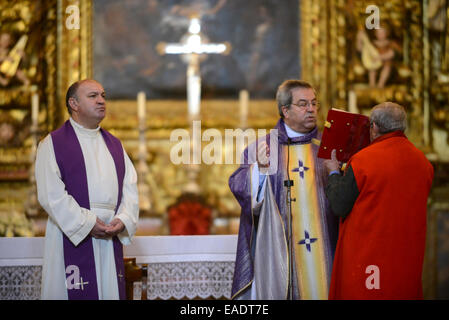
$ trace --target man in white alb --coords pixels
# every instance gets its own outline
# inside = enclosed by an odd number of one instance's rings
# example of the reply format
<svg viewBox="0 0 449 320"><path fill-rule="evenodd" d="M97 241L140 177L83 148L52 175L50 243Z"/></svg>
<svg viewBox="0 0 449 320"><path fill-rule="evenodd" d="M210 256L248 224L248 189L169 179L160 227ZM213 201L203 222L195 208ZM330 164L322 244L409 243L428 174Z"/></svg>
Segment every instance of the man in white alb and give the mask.
<svg viewBox="0 0 449 320"><path fill-rule="evenodd" d="M133 165L118 139L99 126L106 113L105 92L101 84L93 80L87 79L73 83L67 91L66 102L70 117L59 129L51 133L39 144L36 160L36 177L39 202L49 215L46 231L41 295L41 299L125 299L125 284L123 262L123 245L129 244L135 232L139 214L137 184L137 176Z"/></svg>

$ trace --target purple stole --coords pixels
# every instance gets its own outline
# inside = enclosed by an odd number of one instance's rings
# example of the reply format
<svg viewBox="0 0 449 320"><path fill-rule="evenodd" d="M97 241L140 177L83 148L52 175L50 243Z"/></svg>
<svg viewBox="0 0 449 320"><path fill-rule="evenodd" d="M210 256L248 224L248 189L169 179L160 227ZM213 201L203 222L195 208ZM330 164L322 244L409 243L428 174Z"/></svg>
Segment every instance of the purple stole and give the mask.
<svg viewBox="0 0 449 320"><path fill-rule="evenodd" d="M68 119L62 126L51 134L56 160L60 171L62 180L65 185L67 193L73 197L82 208L90 209L90 205L85 163L81 147L74 130ZM74 270L78 273L80 281L74 286L69 286L66 281L69 300L99 300L93 245L92 242L92 236L89 235L76 246L63 233L63 241L65 269L67 273ZM118 180L119 188L117 204L115 210L116 214L121 202L125 167L123 149L119 140L108 132L100 128L101 134L114 161ZM113 239L114 255L116 267L120 301L126 299L123 254L123 247L116 235Z"/></svg>

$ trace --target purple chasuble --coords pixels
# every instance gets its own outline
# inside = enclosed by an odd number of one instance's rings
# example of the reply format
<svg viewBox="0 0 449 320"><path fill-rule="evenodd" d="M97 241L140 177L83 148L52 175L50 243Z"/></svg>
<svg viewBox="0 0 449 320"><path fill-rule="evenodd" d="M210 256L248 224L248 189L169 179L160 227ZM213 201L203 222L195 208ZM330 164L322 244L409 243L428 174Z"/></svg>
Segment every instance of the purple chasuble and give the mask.
<svg viewBox="0 0 449 320"><path fill-rule="evenodd" d="M249 147L244 150L244 158L243 162L237 170L233 173L229 179L229 185L231 190L241 207L241 213L237 247L235 268L231 295L232 299L250 299L250 294L249 289L252 283L254 276L254 246L258 217L252 215L251 200L251 188L250 181L251 173L248 152ZM284 185L285 176L284 159L282 151L282 146L290 143L291 145L311 143L312 138L320 139L321 135L316 128L309 133L299 137L289 139L285 129L284 123L281 118L275 126L278 133L278 149L270 152L278 152L278 158L277 172L269 176L275 201L284 224L287 229L287 208L286 193ZM326 238L328 238L327 255L331 261L335 250L338 233L338 218L332 214L323 190L327 180L327 173L323 164L323 159L315 158L319 147L313 144L312 145L315 161L316 187L319 205L321 210L324 214L324 220L326 227ZM296 278L292 283L294 291L294 299L300 298L296 293ZM268 145L270 146L269 134L265 139ZM293 278L297 272L293 269Z"/></svg>
<svg viewBox="0 0 449 320"><path fill-rule="evenodd" d="M56 159L67 193L73 197L82 208L90 209L89 197L85 163L80 144L73 128L68 119L60 128L52 132L51 135ZM99 300L92 236L89 235L76 246L63 233L63 241L65 269L66 273L79 271L79 282L74 285L70 285L66 282L69 300ZM124 154L120 141L105 130L99 129L102 135L108 149L111 154L114 161L118 180L119 188L117 203L115 210L115 214L120 206L122 195L123 183L125 172ZM123 252L123 247L116 235L113 239L114 255L116 267L119 293L119 298L122 300L126 299L124 271Z"/></svg>

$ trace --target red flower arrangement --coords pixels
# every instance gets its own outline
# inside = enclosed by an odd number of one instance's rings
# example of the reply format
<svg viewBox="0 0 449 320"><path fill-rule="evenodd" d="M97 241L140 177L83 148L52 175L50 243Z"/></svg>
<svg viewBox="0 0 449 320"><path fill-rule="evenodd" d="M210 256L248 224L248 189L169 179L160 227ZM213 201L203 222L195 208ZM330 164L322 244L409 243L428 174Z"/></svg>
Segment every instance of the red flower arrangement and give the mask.
<svg viewBox="0 0 449 320"><path fill-rule="evenodd" d="M176 204L169 207L168 210L170 233L172 235L205 235L209 234L211 219L211 208L203 204L198 198L185 196L180 198Z"/></svg>

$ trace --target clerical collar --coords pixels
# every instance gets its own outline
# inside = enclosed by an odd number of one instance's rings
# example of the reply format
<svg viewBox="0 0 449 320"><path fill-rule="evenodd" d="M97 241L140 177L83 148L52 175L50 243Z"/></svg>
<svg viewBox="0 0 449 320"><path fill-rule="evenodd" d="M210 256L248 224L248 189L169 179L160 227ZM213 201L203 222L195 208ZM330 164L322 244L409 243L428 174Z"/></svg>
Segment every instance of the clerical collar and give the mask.
<svg viewBox="0 0 449 320"><path fill-rule="evenodd" d="M305 133L301 133L297 132L292 129L284 122L285 130L286 128L286 133L289 138L295 138L300 137L306 135Z"/></svg>
<svg viewBox="0 0 449 320"><path fill-rule="evenodd" d="M84 127L80 124L75 121L71 116L69 119L72 126L77 132L93 137L97 136L98 132L99 134L100 126L94 129L89 129Z"/></svg>

